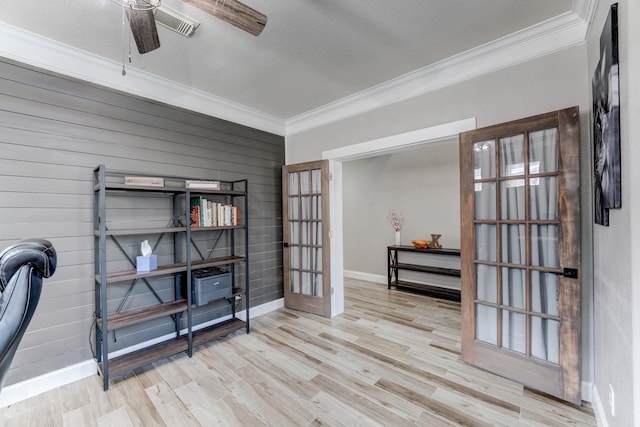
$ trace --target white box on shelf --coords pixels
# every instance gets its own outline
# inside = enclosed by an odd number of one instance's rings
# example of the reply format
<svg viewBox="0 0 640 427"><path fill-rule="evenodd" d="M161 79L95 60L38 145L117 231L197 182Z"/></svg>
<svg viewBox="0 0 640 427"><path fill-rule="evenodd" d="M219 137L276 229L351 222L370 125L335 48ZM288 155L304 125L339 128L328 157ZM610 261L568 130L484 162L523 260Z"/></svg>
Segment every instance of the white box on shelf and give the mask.
<svg viewBox="0 0 640 427"><path fill-rule="evenodd" d="M186 188L200 189L215 190L220 190L220 181L191 180L186 180L185 182Z"/></svg>
<svg viewBox="0 0 640 427"><path fill-rule="evenodd" d="M164 187L165 183L164 178L158 177L134 176L124 176L124 185L140 186Z"/></svg>
<svg viewBox="0 0 640 427"><path fill-rule="evenodd" d="M158 266L157 265L157 255L151 255L147 256L137 256L136 259L137 272L148 272L152 271L157 270Z"/></svg>

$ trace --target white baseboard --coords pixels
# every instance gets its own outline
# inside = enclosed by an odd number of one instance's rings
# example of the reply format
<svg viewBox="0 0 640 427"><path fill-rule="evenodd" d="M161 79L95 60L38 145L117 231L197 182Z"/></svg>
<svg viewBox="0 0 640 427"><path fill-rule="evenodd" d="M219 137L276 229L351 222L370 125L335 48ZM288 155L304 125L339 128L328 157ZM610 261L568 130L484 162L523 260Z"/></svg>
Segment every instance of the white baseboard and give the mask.
<svg viewBox="0 0 640 427"><path fill-rule="evenodd" d="M383 275L379 275L350 270L343 270L344 277L349 278L383 284L387 285L387 277Z"/></svg>
<svg viewBox="0 0 640 427"><path fill-rule="evenodd" d="M97 366L95 360L91 359L80 363L47 373L43 375L4 387L0 396L0 408L6 407L20 401L82 379L97 374Z"/></svg>
<svg viewBox="0 0 640 427"><path fill-rule="evenodd" d="M349 278L387 285L388 283L388 279L386 276L356 271L350 270L344 270L344 277ZM456 290L460 290L460 288L453 285L434 282L429 282L412 278L410 281L417 284L421 284L431 286L435 286L443 288Z"/></svg>
<svg viewBox="0 0 640 427"><path fill-rule="evenodd" d="M48 373L43 375L4 387L0 395L0 408L6 407L23 400L88 377L98 373L96 361L92 359ZM250 319L284 307L284 299L283 298L250 308ZM116 357L134 351L138 349L174 338L174 333L110 353L110 357ZM229 319L230 315L195 326L194 329L199 329ZM237 313L237 317L246 321L246 309Z"/></svg>
<svg viewBox="0 0 640 427"><path fill-rule="evenodd" d="M586 402L592 403L593 401L593 395L592 391L594 387L592 382L582 381L581 384L581 399Z"/></svg>
<svg viewBox="0 0 640 427"><path fill-rule="evenodd" d="M596 416L596 420L598 427L609 427L606 415L606 411L599 394L597 387L593 384L592 391L592 407Z"/></svg>
<svg viewBox="0 0 640 427"><path fill-rule="evenodd" d="M257 317L279 309L284 307L284 298L280 298L280 299L268 302L258 306L251 308L250 317L251 318ZM246 320L246 311L242 311L237 314L239 318Z"/></svg>

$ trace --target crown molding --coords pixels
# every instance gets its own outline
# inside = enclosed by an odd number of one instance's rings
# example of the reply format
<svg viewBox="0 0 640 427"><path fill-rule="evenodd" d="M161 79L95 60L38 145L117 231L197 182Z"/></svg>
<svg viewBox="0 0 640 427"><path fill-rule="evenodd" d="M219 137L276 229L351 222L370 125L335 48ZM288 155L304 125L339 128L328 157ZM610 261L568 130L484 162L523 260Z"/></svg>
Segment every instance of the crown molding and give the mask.
<svg viewBox="0 0 640 427"><path fill-rule="evenodd" d="M228 100L131 67L127 69L126 77L120 74L121 64L4 23L0 22L0 56L51 71L107 87L279 135L290 135L335 122L408 99L552 53L585 42L599 0L572 0L572 11L510 35L454 56L285 120Z"/></svg>
<svg viewBox="0 0 640 427"><path fill-rule="evenodd" d="M571 11L517 32L391 80L288 119L286 123L286 135L291 135L361 114L388 105L402 101L530 60L582 43L586 40L589 24L598 0L573 0Z"/></svg>
<svg viewBox="0 0 640 427"><path fill-rule="evenodd" d="M284 135L285 129L284 120L216 96L131 67L127 68L126 76L122 76L120 71L122 64L55 41L7 24L0 22L0 56L64 75L171 105L279 135Z"/></svg>

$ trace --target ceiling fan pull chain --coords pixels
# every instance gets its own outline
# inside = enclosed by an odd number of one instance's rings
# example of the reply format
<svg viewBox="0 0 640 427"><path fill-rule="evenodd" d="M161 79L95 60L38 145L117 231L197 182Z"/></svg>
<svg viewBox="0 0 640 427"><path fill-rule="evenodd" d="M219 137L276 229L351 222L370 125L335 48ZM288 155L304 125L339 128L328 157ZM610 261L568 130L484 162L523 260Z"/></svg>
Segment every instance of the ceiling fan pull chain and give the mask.
<svg viewBox="0 0 640 427"><path fill-rule="evenodd" d="M122 76L126 76L125 63L125 31L126 27L125 22L126 17L125 8L124 2L123 1L122 8Z"/></svg>

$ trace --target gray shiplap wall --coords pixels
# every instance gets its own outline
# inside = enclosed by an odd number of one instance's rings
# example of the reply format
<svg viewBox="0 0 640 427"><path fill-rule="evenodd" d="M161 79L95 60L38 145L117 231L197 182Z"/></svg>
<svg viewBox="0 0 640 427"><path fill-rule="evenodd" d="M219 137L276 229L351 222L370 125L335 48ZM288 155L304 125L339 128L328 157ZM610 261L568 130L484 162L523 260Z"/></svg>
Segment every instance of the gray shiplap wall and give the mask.
<svg viewBox="0 0 640 427"><path fill-rule="evenodd" d="M13 362L6 384L11 384L90 359L89 335L94 311L93 216L92 170L100 163L110 169L153 174L229 180L248 178L249 184L249 240L251 291L251 307L282 298L281 167L284 163L284 141L283 137L77 81L0 59L0 249L26 237L42 237L51 240L58 252L58 268L54 276L46 281L38 308Z"/></svg>

